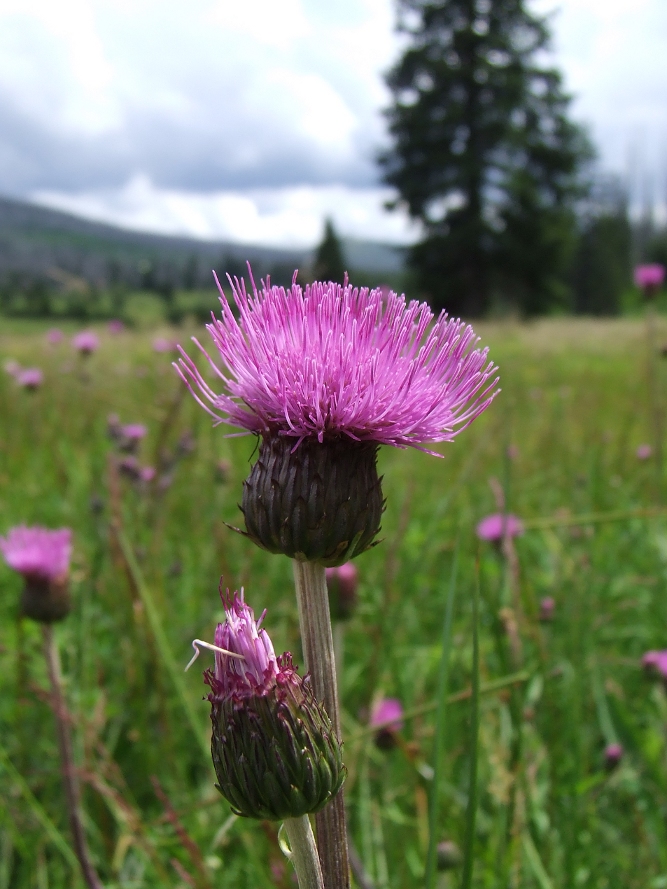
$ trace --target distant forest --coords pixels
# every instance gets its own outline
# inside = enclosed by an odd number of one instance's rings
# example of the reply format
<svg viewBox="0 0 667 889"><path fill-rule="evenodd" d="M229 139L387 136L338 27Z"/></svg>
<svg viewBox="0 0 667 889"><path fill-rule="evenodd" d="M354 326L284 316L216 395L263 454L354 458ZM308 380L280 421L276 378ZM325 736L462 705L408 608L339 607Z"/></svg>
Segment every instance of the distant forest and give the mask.
<svg viewBox="0 0 667 889"><path fill-rule="evenodd" d="M164 303L166 319L176 324L189 315L208 317L215 306L213 268L224 281L226 275L247 277L246 263L250 261L256 281L269 275L272 283L289 286L296 268L302 284L311 279L316 253L148 234L93 222L72 215L15 200L0 198L0 315L19 317L69 317L84 320L124 317L127 298L136 293L152 294ZM403 249L377 243L343 239L341 247L352 280L362 286L385 284L402 287Z"/></svg>
<svg viewBox="0 0 667 889"><path fill-rule="evenodd" d="M131 306L141 297L160 305L160 314L171 323L181 323L185 318L208 319L215 304L212 268L220 275L247 276L246 262L250 261L256 281L269 275L273 284L289 285L296 268L301 284L318 277L342 278L342 268L349 272L352 283L362 286L386 285L413 298L429 298L406 263L407 250L379 243L339 239L330 223L317 251L286 250L147 234L117 228L23 202L0 198L0 314L7 317L68 318L89 321L117 318L133 323ZM637 261L667 262L667 230L654 225L649 214L642 222L631 224L621 189L611 181L595 187L579 208L573 247L558 312L592 315L612 315L634 309L640 300L632 284L632 267ZM493 315L522 311L510 301L490 307ZM553 312L553 304L541 310Z"/></svg>

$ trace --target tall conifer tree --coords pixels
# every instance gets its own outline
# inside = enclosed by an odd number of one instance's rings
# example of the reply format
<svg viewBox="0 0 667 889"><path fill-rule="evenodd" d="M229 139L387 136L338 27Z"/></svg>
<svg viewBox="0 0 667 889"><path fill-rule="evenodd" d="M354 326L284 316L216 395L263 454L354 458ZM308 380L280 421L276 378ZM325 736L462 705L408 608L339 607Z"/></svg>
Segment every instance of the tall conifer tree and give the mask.
<svg viewBox="0 0 667 889"><path fill-rule="evenodd" d="M524 0L399 0L399 29L410 36L410 44L386 79L395 99L387 114L394 146L380 157L385 181L396 188L400 198L391 206L402 205L423 224L424 239L411 250L410 261L432 305L471 316L487 312L494 300L516 304L524 313L534 313L567 301L567 269L574 237L573 206L581 188L581 165L593 155L584 133L567 118L569 98L563 91L559 73L541 62L550 37L545 21L529 13Z"/></svg>

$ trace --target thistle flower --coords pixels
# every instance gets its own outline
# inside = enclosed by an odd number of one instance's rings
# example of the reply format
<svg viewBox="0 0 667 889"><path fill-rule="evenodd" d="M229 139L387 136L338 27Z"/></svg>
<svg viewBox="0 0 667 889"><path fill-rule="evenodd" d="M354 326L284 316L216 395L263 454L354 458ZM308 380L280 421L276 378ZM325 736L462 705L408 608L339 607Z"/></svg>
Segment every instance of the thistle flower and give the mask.
<svg viewBox="0 0 667 889"><path fill-rule="evenodd" d="M352 615L356 606L358 579L358 572L356 566L351 561L339 566L326 568L326 579L332 618L338 620L348 620Z"/></svg>
<svg viewBox="0 0 667 889"><path fill-rule="evenodd" d="M99 345L99 340L96 334L92 331L82 331L73 337L72 344L84 358L96 351Z"/></svg>
<svg viewBox="0 0 667 889"><path fill-rule="evenodd" d="M224 366L220 369L196 340L222 385L220 394L212 389L183 349L176 369L200 405L216 420L262 436L259 458L244 486L243 507L248 535L267 550L327 565L339 565L371 546L379 529L383 500L376 468L377 449L382 444L423 449L427 442L451 441L483 411L497 394L495 368L487 359L487 350L474 349L477 339L469 326L442 313L432 326L434 315L425 303L409 302L393 293L317 281L303 290L296 282L296 272L290 289L267 285L249 295L243 281L235 280L231 290L240 316L238 322L220 287L222 316L207 326Z"/></svg>
<svg viewBox="0 0 667 889"><path fill-rule="evenodd" d="M137 447L139 443L146 435L148 430L145 425L137 423L120 425L119 432L119 445L123 450L130 451L134 451Z"/></svg>
<svg viewBox="0 0 667 889"><path fill-rule="evenodd" d="M153 350L157 353L166 353L174 350L175 347L172 341L163 337L156 337L153 341Z"/></svg>
<svg viewBox="0 0 667 889"><path fill-rule="evenodd" d="M611 743L605 746L604 755L605 768L609 771L611 771L617 767L623 756L624 750L621 744L617 743Z"/></svg>
<svg viewBox="0 0 667 889"><path fill-rule="evenodd" d="M16 377L18 384L29 390L33 391L39 388L43 381L43 372L38 368L25 368L17 372Z"/></svg>
<svg viewBox="0 0 667 889"><path fill-rule="evenodd" d="M63 340L64 336L61 330L56 328L52 328L47 332L46 337L48 344L54 346L59 344Z"/></svg>
<svg viewBox="0 0 667 889"><path fill-rule="evenodd" d="M386 698L376 701L372 708L369 723L371 727L378 727L375 736L375 743L381 750L391 750L396 744L396 734L403 728L403 706L398 698Z"/></svg>
<svg viewBox="0 0 667 889"><path fill-rule="evenodd" d="M646 444L642 444L637 447L636 451L636 455L637 459L644 461L650 459L653 453L652 445Z"/></svg>
<svg viewBox="0 0 667 889"><path fill-rule="evenodd" d="M125 329L125 325L122 320L117 319L113 319L108 322L107 328L110 334L115 335L122 333Z"/></svg>
<svg viewBox="0 0 667 889"><path fill-rule="evenodd" d="M0 537L0 550L9 566L23 576L25 583L20 606L22 615L43 623L50 623L64 618L70 612L69 583L68 573L71 553L71 530L67 528L52 530L37 526L18 526L11 529L5 538Z"/></svg>
<svg viewBox="0 0 667 889"><path fill-rule="evenodd" d="M550 596L541 598L540 602L539 613L539 620L546 623L551 622L554 617L556 603L554 598Z"/></svg>
<svg viewBox="0 0 667 889"><path fill-rule="evenodd" d="M254 612L236 592L233 599L224 599L226 622L218 625L215 634L215 669L206 671L205 680L211 689L212 756L221 794L228 800L237 814L261 819L280 820L318 811L339 791L345 776L339 742L324 708L315 699L308 677L300 678L288 652L276 658L271 640L261 625L265 612L255 621Z"/></svg>
<svg viewBox="0 0 667 889"><path fill-rule="evenodd" d="M634 271L634 279L636 286L642 289L647 296L652 296L661 286L665 278L665 268L662 264L656 263L637 265Z"/></svg>
<svg viewBox="0 0 667 889"><path fill-rule="evenodd" d="M647 673L660 678L667 683L667 651L654 651L647 651L642 658L642 666Z"/></svg>
<svg viewBox="0 0 667 889"><path fill-rule="evenodd" d="M514 514L506 514L496 513L487 516L479 522L476 528L477 536L482 540L492 542L498 542L502 540L505 533L510 537L521 536L524 532L523 523Z"/></svg>

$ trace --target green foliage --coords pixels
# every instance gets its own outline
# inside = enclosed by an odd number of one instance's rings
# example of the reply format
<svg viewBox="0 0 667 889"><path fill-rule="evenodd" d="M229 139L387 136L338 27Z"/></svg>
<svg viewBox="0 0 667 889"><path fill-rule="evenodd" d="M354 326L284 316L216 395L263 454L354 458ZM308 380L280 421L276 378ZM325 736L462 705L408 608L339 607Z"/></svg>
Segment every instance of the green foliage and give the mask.
<svg viewBox="0 0 667 889"><path fill-rule="evenodd" d="M580 168L592 153L583 132L567 118L569 97L563 92L559 73L538 61L549 40L546 22L528 12L524 0L490 0L476 4L470 0L400 0L400 29L409 35L410 45L386 78L395 100L387 115L394 146L380 157L385 181L399 192L399 203L424 226L424 239L411 250L410 260L419 277L420 286L434 306L470 316L482 315L496 303L511 304L527 315L567 305L567 272L574 239L574 201L581 193Z"/></svg>
<svg viewBox="0 0 667 889"><path fill-rule="evenodd" d="M340 639L346 791L353 842L377 889L415 889L424 885L434 745L440 751L436 837L464 846L471 766L469 697L473 663L471 626L476 560L480 574L478 795L472 887L639 889L664 885L666 873L667 693L640 670L642 652L667 646L667 517L647 510L658 502L655 463L636 460L635 446L652 438L644 371L644 328L639 321L555 320L479 327L501 369L503 392L490 410L443 451L443 460L412 450L381 449L379 461L387 503L380 545L359 557L359 605ZM170 889L182 885L221 889L290 889L292 876L277 844L276 826L230 817L201 738L211 734L201 670L212 662L207 654L186 674L193 637L211 641L222 612L217 590L221 574L231 590L244 585L247 600L264 619L277 651L291 650L302 664L290 560L263 552L224 525L239 525L242 484L256 455L253 438L227 438L185 392L165 356L151 350L154 335L176 336L168 329L110 335L100 328L101 348L82 365L66 343L46 350L42 327L13 319L0 330L0 365L9 359L44 368L43 389L26 393L4 372L0 376L0 534L21 521L74 528L73 612L57 629L91 849L106 889ZM39 627L16 619L21 580L1 564L0 586L0 888L82 889L72 862ZM105 419L111 412L150 427L138 458L159 468L155 482L143 486L112 474ZM528 528L516 542L517 576L495 547L475 540L475 522L495 510L499 487ZM392 752L377 750L365 723L373 700L380 695L400 697L406 709L405 725ZM458 539L458 570L447 685L451 694L437 746L434 735L445 609ZM605 772L603 753L611 728L627 752L616 771ZM539 600L548 594L557 600L553 623L538 622ZM170 464L186 429L192 432L196 450ZM667 338L667 323L658 318L658 343ZM660 369L663 396L667 389L667 364ZM195 327L178 334L188 346Z"/></svg>
<svg viewBox="0 0 667 889"><path fill-rule="evenodd" d="M346 269L342 247L331 220L327 219L325 223L325 230L322 242L317 249L313 270L314 279L321 281L331 281L342 284Z"/></svg>

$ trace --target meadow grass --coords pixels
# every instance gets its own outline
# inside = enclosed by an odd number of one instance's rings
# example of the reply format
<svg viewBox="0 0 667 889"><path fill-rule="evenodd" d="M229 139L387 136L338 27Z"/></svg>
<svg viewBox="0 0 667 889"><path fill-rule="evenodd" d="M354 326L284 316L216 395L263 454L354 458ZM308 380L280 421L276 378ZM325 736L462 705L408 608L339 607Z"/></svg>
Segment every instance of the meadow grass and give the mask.
<svg viewBox="0 0 667 889"><path fill-rule="evenodd" d="M640 670L644 651L667 646L667 514L654 460L637 460L636 447L652 440L643 324L638 320L596 321L557 319L530 324L484 324L479 331L500 368L502 393L490 409L437 458L384 447L379 457L387 502L381 544L359 558L359 605L344 630L342 693L349 818L354 849L376 889L423 887L430 837L463 845L474 824L472 887L534 889L667 887L666 690ZM101 333L101 349L83 362L66 343L48 349L39 324L2 322L0 357L43 368L46 382L36 393L20 390L9 374L0 374L0 533L21 522L74 528L73 612L57 629L82 784L86 831L99 873L106 887L291 887L292 873L277 844L277 825L235 818L217 792L208 747L209 720L201 674L209 654L184 675L192 638L210 639L223 614L217 585L241 588L257 613L268 608L266 623L277 651L289 650L302 662L290 561L261 551L226 526L243 523L237 505L256 445L252 437L228 438L189 397L164 356L152 352L152 336L175 331ZM0 565L0 889L83 887L71 849L39 626L16 619L22 579ZM117 474L106 429L108 414L150 427L139 458L161 470L153 483L137 483ZM501 498L527 524L510 557L476 539L474 528ZM380 751L367 727L369 707L381 695L401 698L407 715L393 751ZM476 818L470 818L472 622L476 583L479 587L479 712ZM457 561L449 659L442 663L443 624L455 552ZM605 770L604 746L618 740L626 753L613 771ZM463 870L432 874L431 885L458 887ZM539 602L546 595L556 600L553 622L539 623ZM168 467L188 430L195 447ZM438 687L450 696L438 709ZM658 336L667 340L667 326L660 319Z"/></svg>

